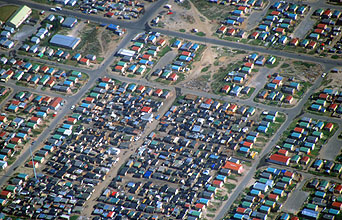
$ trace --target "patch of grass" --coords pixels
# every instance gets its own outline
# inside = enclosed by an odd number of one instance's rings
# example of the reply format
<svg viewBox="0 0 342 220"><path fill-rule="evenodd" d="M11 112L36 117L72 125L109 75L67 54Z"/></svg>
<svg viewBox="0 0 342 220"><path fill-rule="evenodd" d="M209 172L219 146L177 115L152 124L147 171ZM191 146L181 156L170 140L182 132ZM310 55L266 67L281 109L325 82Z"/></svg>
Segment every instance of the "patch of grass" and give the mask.
<svg viewBox="0 0 342 220"><path fill-rule="evenodd" d="M190 0L184 0L181 4L180 2L180 6L181 6L187 10L190 10L191 9L191 5L189 1Z"/></svg>
<svg viewBox="0 0 342 220"><path fill-rule="evenodd" d="M291 65L290 64L286 63L283 63L280 68L287 68Z"/></svg>
<svg viewBox="0 0 342 220"><path fill-rule="evenodd" d="M211 65L209 65L207 66L203 68L202 68L201 72L207 72Z"/></svg>
<svg viewBox="0 0 342 220"><path fill-rule="evenodd" d="M230 11L235 7L230 5L225 5L213 4L205 0L191 0L192 2L199 11L199 12L210 20L222 20L227 17L230 13Z"/></svg>
<svg viewBox="0 0 342 220"><path fill-rule="evenodd" d="M234 190L232 189L235 189L236 185L231 183L225 183L224 186L228 191L228 193L230 193Z"/></svg>
<svg viewBox="0 0 342 220"><path fill-rule="evenodd" d="M163 48L158 54L161 58L162 57L167 53L172 50L170 46L167 46Z"/></svg>
<svg viewBox="0 0 342 220"><path fill-rule="evenodd" d="M201 36L202 37L207 35L203 32L197 32L196 34L197 36Z"/></svg>
<svg viewBox="0 0 342 220"><path fill-rule="evenodd" d="M79 216L80 215L73 215L75 216L71 216L70 219L71 220L77 220Z"/></svg>
<svg viewBox="0 0 342 220"><path fill-rule="evenodd" d="M184 29L178 29L180 30L178 31L183 33L187 31Z"/></svg>
<svg viewBox="0 0 342 220"><path fill-rule="evenodd" d="M1 7L0 8L0 20L4 22L6 22L10 17L18 8L18 6L12 5L6 5Z"/></svg>

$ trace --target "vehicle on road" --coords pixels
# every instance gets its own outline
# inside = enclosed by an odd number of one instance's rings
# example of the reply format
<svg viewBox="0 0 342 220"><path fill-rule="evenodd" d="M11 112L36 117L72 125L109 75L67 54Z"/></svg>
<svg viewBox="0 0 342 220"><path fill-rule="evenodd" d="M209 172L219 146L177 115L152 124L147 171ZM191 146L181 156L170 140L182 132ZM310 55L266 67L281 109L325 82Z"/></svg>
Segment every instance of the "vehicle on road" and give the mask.
<svg viewBox="0 0 342 220"><path fill-rule="evenodd" d="M61 7L57 6L56 9L61 11L63 9Z"/></svg>
<svg viewBox="0 0 342 220"><path fill-rule="evenodd" d="M56 8L50 8L50 11L52 11L56 12L57 11Z"/></svg>
<svg viewBox="0 0 342 220"><path fill-rule="evenodd" d="M326 73L322 73L321 77L324 78L326 75Z"/></svg>
<svg viewBox="0 0 342 220"><path fill-rule="evenodd" d="M75 105L72 105L70 109L72 110L75 109Z"/></svg>

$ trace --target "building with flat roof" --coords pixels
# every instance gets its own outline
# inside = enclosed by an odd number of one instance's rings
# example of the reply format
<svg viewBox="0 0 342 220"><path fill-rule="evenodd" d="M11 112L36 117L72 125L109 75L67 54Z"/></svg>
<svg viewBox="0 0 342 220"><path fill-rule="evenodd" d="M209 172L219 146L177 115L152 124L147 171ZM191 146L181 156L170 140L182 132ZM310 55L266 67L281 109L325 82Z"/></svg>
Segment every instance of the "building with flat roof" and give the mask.
<svg viewBox="0 0 342 220"><path fill-rule="evenodd" d="M7 20L6 25L15 28L17 28L31 15L32 11L28 6L24 5L19 9Z"/></svg>
<svg viewBox="0 0 342 220"><path fill-rule="evenodd" d="M53 36L50 41L51 44L57 46L69 49L74 49L79 44L81 40L80 38L76 38L74 37L57 34Z"/></svg>

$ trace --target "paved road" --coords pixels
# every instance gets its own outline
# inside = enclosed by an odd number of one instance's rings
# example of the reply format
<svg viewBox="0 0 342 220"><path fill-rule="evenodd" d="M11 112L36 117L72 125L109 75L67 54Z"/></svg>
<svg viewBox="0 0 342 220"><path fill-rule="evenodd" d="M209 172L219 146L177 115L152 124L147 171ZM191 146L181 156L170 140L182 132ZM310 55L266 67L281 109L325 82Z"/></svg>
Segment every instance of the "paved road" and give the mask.
<svg viewBox="0 0 342 220"><path fill-rule="evenodd" d="M303 20L301 22L295 29L293 34L291 34L291 37L296 38L303 39L313 27L317 20L313 19L311 19L312 14L313 14L316 9L314 8L310 8L310 10Z"/></svg>
<svg viewBox="0 0 342 220"><path fill-rule="evenodd" d="M149 79L154 71L158 69L162 69L164 67L168 64L172 62L177 55L179 53L174 50L170 50L172 51L167 52L158 62L152 69L146 77L147 81Z"/></svg>

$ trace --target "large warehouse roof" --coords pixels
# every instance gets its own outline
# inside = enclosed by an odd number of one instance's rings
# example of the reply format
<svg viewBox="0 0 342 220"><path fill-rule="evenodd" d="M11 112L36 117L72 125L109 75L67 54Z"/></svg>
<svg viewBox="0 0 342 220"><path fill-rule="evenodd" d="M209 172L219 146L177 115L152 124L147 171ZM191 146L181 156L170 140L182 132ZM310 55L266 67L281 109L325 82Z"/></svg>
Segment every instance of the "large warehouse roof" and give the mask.
<svg viewBox="0 0 342 220"><path fill-rule="evenodd" d="M73 49L80 43L81 39L79 38L57 34L51 38L50 43L54 45L70 49Z"/></svg>
<svg viewBox="0 0 342 220"><path fill-rule="evenodd" d="M23 23L32 12L31 8L27 7L29 6L24 5L18 10L8 19L7 24L8 25L17 28Z"/></svg>

